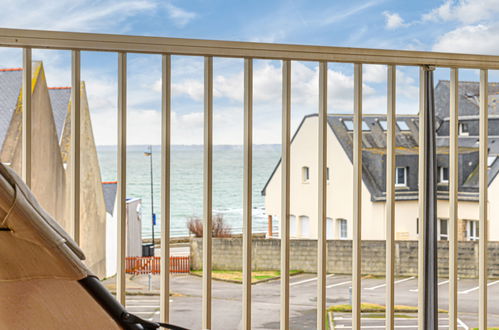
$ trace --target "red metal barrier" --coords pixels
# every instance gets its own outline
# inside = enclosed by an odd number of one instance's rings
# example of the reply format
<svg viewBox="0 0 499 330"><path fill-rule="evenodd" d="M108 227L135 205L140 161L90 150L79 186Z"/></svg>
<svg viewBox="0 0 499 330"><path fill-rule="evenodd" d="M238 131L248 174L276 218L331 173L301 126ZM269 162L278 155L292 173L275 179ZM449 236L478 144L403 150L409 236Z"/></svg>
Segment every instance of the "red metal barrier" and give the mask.
<svg viewBox="0 0 499 330"><path fill-rule="evenodd" d="M125 262L126 273L133 274L160 274L160 257L126 257ZM190 260L188 256L183 256L181 257L170 257L170 273L189 273L190 269Z"/></svg>

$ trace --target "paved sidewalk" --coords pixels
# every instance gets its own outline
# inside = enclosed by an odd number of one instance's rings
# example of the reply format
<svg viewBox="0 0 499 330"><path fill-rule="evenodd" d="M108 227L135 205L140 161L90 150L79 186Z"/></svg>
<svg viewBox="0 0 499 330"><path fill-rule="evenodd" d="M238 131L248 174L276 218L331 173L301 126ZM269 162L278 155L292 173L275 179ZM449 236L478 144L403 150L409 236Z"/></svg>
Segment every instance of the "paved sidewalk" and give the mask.
<svg viewBox="0 0 499 330"><path fill-rule="evenodd" d="M152 275L150 283L149 285L149 275L136 275L126 274L126 282L125 286L127 295L160 295L159 281L159 277L156 275ZM114 294L116 291L116 277L112 277L102 281L103 285Z"/></svg>

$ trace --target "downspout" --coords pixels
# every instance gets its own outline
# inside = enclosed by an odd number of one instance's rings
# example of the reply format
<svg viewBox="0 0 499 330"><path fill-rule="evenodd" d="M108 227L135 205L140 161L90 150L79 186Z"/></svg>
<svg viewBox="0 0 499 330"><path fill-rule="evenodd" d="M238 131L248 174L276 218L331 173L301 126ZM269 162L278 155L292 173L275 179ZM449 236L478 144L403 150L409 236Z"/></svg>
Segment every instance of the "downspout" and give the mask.
<svg viewBox="0 0 499 330"><path fill-rule="evenodd" d="M437 219L436 176L437 172L436 155L436 142L435 111L433 79L433 72L435 68L432 66L423 66L424 105L423 109L424 113L424 122L419 125L424 125L425 131L425 163L426 171L424 217L426 221L424 223L424 272L425 276L424 281L424 329L434 330L438 329L438 290L437 283L438 279L437 240Z"/></svg>

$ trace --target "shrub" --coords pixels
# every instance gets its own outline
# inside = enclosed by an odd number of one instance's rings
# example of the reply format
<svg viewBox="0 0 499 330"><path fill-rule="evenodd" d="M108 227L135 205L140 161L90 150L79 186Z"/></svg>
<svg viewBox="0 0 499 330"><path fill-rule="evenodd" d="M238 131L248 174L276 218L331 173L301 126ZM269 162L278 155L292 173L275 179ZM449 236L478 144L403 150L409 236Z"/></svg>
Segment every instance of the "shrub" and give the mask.
<svg viewBox="0 0 499 330"><path fill-rule="evenodd" d="M217 214L212 216L212 237L231 237L231 227L227 224L225 222L222 214ZM191 217L187 222L187 226L190 233L197 237L203 237L203 224L202 220L198 217Z"/></svg>
<svg viewBox="0 0 499 330"><path fill-rule="evenodd" d="M203 235L203 226L202 221L198 218L193 218L195 217L191 218L187 221L187 227L190 233L194 235L196 237L202 237Z"/></svg>

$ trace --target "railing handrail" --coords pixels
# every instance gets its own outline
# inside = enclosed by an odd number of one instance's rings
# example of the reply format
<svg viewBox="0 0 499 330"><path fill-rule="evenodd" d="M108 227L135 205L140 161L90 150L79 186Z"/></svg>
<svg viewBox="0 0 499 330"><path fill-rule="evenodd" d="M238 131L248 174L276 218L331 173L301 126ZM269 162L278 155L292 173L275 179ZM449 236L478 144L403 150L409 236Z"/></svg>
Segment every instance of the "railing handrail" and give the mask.
<svg viewBox="0 0 499 330"><path fill-rule="evenodd" d="M424 65L433 65L443 67L451 67L485 69L499 69L499 56L421 51L376 49L344 47L265 43L175 38L88 33L49 31L0 28L0 47L28 47L44 49L120 52L193 56L205 56L289 60L342 62L352 63L417 66Z"/></svg>

